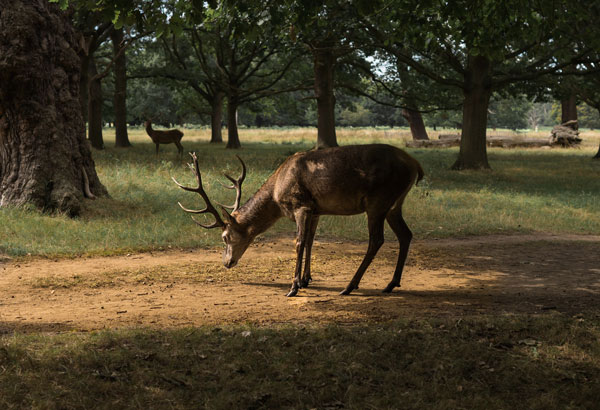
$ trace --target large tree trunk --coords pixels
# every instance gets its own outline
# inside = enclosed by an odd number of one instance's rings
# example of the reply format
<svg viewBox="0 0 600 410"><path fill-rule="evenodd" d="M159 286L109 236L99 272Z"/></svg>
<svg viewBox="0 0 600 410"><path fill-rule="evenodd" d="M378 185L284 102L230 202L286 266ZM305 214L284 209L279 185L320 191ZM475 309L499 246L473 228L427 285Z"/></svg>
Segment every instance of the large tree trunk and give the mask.
<svg viewBox="0 0 600 410"><path fill-rule="evenodd" d="M459 157L452 167L457 170L468 169L490 169L487 157L486 142L487 114L490 98L492 93L491 86L490 72L491 64L487 58L480 56L470 56L465 80L463 111L463 121Z"/></svg>
<svg viewBox="0 0 600 410"><path fill-rule="evenodd" d="M113 46L113 55L115 59L114 66L115 85L114 98L115 122L115 130L116 134L115 147L130 147L131 145L128 137L127 122L127 108L126 103L127 89L126 66L126 55L122 51L124 36L123 28L112 31L111 38Z"/></svg>
<svg viewBox="0 0 600 410"><path fill-rule="evenodd" d="M78 55L80 44L68 18L59 10L58 6L43 0L0 0L0 206L30 203L42 209L64 212L70 215L76 215L80 212L84 193L84 180L86 175L93 195L107 195L106 191L98 179L85 134L79 98L80 62Z"/></svg>
<svg viewBox="0 0 600 410"><path fill-rule="evenodd" d="M88 136L92 147L98 149L104 149L104 145L102 131L103 122L102 119L102 105L103 101L101 84L101 80L98 75L95 59L92 54L90 58L89 67L89 76L90 80L88 86Z"/></svg>
<svg viewBox="0 0 600 410"><path fill-rule="evenodd" d="M314 87L315 96L317 101L317 125L318 129L317 144L317 149L338 146L335 127L335 107L334 84L334 78L335 56L333 52L333 44L316 44L313 48L315 82Z"/></svg>
<svg viewBox="0 0 600 410"><path fill-rule="evenodd" d="M562 99L561 100L561 125L569 121L578 119L577 112L576 99L576 95L572 93L568 96Z"/></svg>
<svg viewBox="0 0 600 410"><path fill-rule="evenodd" d="M228 131L228 141L226 147L228 149L236 149L241 148L241 144L239 139L237 119L237 114L238 104L236 96L228 95L228 119L227 123Z"/></svg>
<svg viewBox="0 0 600 410"><path fill-rule="evenodd" d="M428 136L422 117L421 112L407 108L402 109L402 114L409 124L413 140L429 140Z"/></svg>
<svg viewBox="0 0 600 410"><path fill-rule="evenodd" d="M211 138L210 143L223 143L222 134L222 125L221 127L222 120L223 108L224 92L217 92L211 102L212 107L211 116Z"/></svg>

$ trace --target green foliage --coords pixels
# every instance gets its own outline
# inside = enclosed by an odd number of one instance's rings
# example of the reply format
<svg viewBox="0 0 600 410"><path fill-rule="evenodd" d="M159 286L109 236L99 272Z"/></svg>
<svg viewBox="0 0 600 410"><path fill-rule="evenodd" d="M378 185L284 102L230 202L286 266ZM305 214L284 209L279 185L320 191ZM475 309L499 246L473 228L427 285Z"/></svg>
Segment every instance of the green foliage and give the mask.
<svg viewBox="0 0 600 410"><path fill-rule="evenodd" d="M361 127L369 126L373 123L373 119L371 117L371 113L363 106L358 104L354 104L353 106L344 109L340 112L339 117L338 123L342 126L356 126Z"/></svg>
<svg viewBox="0 0 600 410"><path fill-rule="evenodd" d="M532 109L532 103L521 96L502 99L497 99L493 98L488 109L488 126L491 128L508 128L514 130L527 128L527 113Z"/></svg>
<svg viewBox="0 0 600 410"><path fill-rule="evenodd" d="M577 106L578 115L578 119L580 128L585 128L596 129L600 128L600 119L599 110L590 106L587 104L581 104Z"/></svg>

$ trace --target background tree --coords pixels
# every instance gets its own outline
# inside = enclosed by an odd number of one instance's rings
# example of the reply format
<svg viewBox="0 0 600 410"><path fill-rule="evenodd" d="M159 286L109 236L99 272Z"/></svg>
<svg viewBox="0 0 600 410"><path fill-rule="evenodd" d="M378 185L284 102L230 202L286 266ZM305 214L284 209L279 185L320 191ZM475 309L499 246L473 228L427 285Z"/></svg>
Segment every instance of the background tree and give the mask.
<svg viewBox="0 0 600 410"><path fill-rule="evenodd" d="M573 84L577 94L588 106L595 108L600 114L600 70L600 64L596 63L589 63L587 67L593 74L579 78L577 82ZM593 158L596 159L600 159L600 145L598 151Z"/></svg>
<svg viewBox="0 0 600 410"><path fill-rule="evenodd" d="M508 128L516 131L518 129L523 129L527 127L527 114L531 109L532 103L523 96L508 96L507 98L503 98L499 95L494 95L491 100L488 110L488 126L492 128Z"/></svg>
<svg viewBox="0 0 600 410"><path fill-rule="evenodd" d="M551 120L551 112L552 104L548 102L532 103L530 108L526 115L526 120L529 128L530 128L537 132L540 125L549 125Z"/></svg>
<svg viewBox="0 0 600 410"><path fill-rule="evenodd" d="M310 51L313 60L314 80L313 91L317 106L316 110L318 135L317 140L317 148L337 146L337 139L335 129L335 111L336 97L334 91L336 87L335 77L343 68L345 62L360 60L365 57L359 50L363 37L359 29L357 16L370 13L371 7L369 1L357 1L341 2L334 0L322 2L315 2L299 0L288 0L284 2L287 14L281 25L282 31L289 32L289 39L294 43L304 44Z"/></svg>
<svg viewBox="0 0 600 410"><path fill-rule="evenodd" d="M102 93L102 77L99 73L96 54L98 50L102 45L110 36L114 29L113 25L109 22L103 22L100 15L87 9L79 9L75 16L75 26L83 35L83 46L80 53L81 63L80 98L84 119L88 124L88 137L92 146L97 149L104 149L104 144L102 130L103 126L102 113L103 96Z"/></svg>
<svg viewBox="0 0 600 410"><path fill-rule="evenodd" d="M114 74L114 84L113 105L114 109L115 139L115 147L131 147L128 135L127 126L127 70L126 53L123 51L126 46L125 41L124 30L122 26L121 28L115 28L111 34L111 39L113 48Z"/></svg>
<svg viewBox="0 0 600 410"><path fill-rule="evenodd" d="M489 168L486 149L487 116L490 99L494 91L503 89L512 83L529 80L565 69L585 58L594 47L594 36L586 36L586 42L581 41L583 35L572 23L574 19L582 22L589 19L589 8L580 2L548 1L533 3L514 0L501 2L491 0L439 2L404 0L395 0L382 6L380 12L365 20L369 32L381 49L392 54L400 61L440 84L461 90L463 97L462 135L459 155L453 169L472 169ZM574 49L572 44L586 44Z"/></svg>

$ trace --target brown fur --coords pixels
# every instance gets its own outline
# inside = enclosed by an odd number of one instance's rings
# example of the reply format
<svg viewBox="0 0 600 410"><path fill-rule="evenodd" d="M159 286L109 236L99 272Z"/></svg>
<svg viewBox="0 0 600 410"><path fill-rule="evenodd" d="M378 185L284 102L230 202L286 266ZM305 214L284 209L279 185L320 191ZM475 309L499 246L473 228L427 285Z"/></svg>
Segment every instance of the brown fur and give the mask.
<svg viewBox="0 0 600 410"><path fill-rule="evenodd" d="M167 144L174 143L177 147L179 155L183 155L183 148L180 142L184 134L180 130L176 129L168 130L153 130L151 120L146 120L145 125L146 131L156 146L156 155L158 155L159 149L159 144Z"/></svg>
<svg viewBox="0 0 600 410"><path fill-rule="evenodd" d="M289 296L295 296L299 288L308 286L311 280L310 269L311 249L319 217L323 215L351 215L366 212L368 217L369 233L369 246L364 259L353 278L342 294L348 294L358 287L361 278L383 242L384 221L386 220L397 236L400 246L398 259L393 278L384 291L389 292L399 285L412 235L402 216L402 203L413 185L423 178L424 173L420 164L404 151L389 145L375 144L337 147L298 153L288 158L246 203L230 215L224 215L227 222L222 224L223 238L227 246L224 255L225 267L233 267L256 236L266 230L284 215L297 223L297 256L295 276ZM302 273L303 258L306 262Z"/></svg>

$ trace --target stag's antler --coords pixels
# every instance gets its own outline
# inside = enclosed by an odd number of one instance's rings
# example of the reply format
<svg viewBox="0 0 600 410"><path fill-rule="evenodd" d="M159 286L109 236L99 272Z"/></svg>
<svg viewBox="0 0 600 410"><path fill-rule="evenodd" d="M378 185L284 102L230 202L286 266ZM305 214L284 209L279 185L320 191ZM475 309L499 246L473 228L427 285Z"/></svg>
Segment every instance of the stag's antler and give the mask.
<svg viewBox="0 0 600 410"><path fill-rule="evenodd" d="M201 210L192 210L185 208L182 204L178 202L179 206L185 211L189 213L199 214L206 213L211 213L215 218L215 222L210 225L204 225L202 224L192 217L193 220L199 225L205 228L210 229L218 227L224 227L226 226L218 212L212 204L202 186L201 174L200 174L197 156L195 152L190 153L194 164L188 164L191 170L195 172L198 184L197 188L184 186L176 181L174 177L172 177L173 180L178 186L187 191L196 192L200 194L206 203L206 207Z"/></svg>
<svg viewBox="0 0 600 410"><path fill-rule="evenodd" d="M226 205L220 204L221 206L232 210L232 212L238 210L240 204L242 192L241 190L241 186L246 176L246 167L244 163L240 157L236 155L242 166L242 172L239 178L235 179L225 173L224 176L232 182L232 185L228 185L222 184L221 185L228 189L236 189L236 199L234 204L230 206Z"/></svg>

